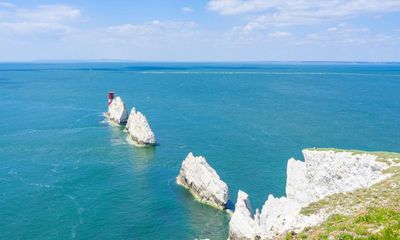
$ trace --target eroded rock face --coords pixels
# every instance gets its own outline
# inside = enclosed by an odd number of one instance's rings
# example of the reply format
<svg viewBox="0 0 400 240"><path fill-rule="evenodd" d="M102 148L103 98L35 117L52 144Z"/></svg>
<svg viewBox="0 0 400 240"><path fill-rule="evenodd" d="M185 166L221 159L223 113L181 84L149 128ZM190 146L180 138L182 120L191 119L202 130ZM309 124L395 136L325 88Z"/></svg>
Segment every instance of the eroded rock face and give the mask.
<svg viewBox="0 0 400 240"><path fill-rule="evenodd" d="M177 183L189 189L189 190L195 198L202 202L210 205L219 209L225 209L229 196L228 187L226 183L222 181L216 171L209 165L204 157L200 156L196 157L190 152L182 163L181 169L179 174L176 179Z"/></svg>
<svg viewBox="0 0 400 240"><path fill-rule="evenodd" d="M382 170L387 168L386 164L376 161L377 156L365 153L361 154L355 154L351 152L341 151L337 152L332 150L328 151L310 150L303 150L306 167L306 175L309 198L309 203L320 199L324 197L335 193L352 191L356 189L370 186L382 179Z"/></svg>
<svg viewBox="0 0 400 240"><path fill-rule="evenodd" d="M292 158L288 160L287 169L286 193L287 198L292 199L296 199L299 203L303 204L307 204L310 200L307 187L308 187L308 182L306 174L306 166L305 162L296 160Z"/></svg>
<svg viewBox="0 0 400 240"><path fill-rule="evenodd" d="M323 213L319 213L307 216L300 214L301 209L312 202L317 201L329 195L342 192L349 192L361 188L368 187L376 183L385 178L382 171L388 167L386 164L376 161L376 156L372 154L330 150L307 149L303 151L305 162L299 161L292 158L288 160L287 174L286 197L275 198L270 194L264 205L260 214L253 217L253 220L258 223L253 229L252 233L247 236L255 236L259 235L261 239L273 239L288 230L299 231L308 226L313 226L318 224L325 220L328 216ZM236 224L230 224L230 228L229 232L232 239L254 239L252 238L235 238L243 233L236 227ZM243 223L249 220L246 214L233 213L241 218ZM234 223L240 221L236 219Z"/></svg>
<svg viewBox="0 0 400 240"><path fill-rule="evenodd" d="M132 108L128 120L127 119L126 130L128 131L129 137L133 140L136 145L141 146L155 145L156 143L156 139L154 134L150 127L150 126L145 116L134 108Z"/></svg>
<svg viewBox="0 0 400 240"><path fill-rule="evenodd" d="M248 194L240 190L239 189L237 201L235 205L235 210L229 223L229 239L236 239L245 240L256 239L260 237L258 215L254 216L252 208L249 199Z"/></svg>
<svg viewBox="0 0 400 240"><path fill-rule="evenodd" d="M124 124L127 122L128 116L125 105L124 104L122 100L119 96L118 96L113 99L108 108L107 117L108 115L109 120L113 121L115 123L120 124Z"/></svg>

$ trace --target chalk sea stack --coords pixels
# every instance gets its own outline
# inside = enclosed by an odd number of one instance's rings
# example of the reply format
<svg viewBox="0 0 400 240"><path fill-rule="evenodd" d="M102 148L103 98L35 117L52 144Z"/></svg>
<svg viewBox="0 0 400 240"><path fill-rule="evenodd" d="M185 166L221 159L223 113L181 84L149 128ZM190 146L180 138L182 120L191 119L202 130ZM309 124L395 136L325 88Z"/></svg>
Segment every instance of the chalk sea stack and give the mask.
<svg viewBox="0 0 400 240"><path fill-rule="evenodd" d="M108 112L105 114L108 119L114 123L122 125L126 123L128 119L128 115L126 109L126 108L120 96L114 97L114 92L109 92L108 95Z"/></svg>
<svg viewBox="0 0 400 240"><path fill-rule="evenodd" d="M152 146L156 144L156 139L154 134L150 127L150 126L145 116L135 108L132 108L126 125L126 129L128 133L129 137L134 143L135 145L140 146Z"/></svg>
<svg viewBox="0 0 400 240"><path fill-rule="evenodd" d="M200 156L196 157L191 153L189 153L186 158L183 162L178 177L177 175L176 181L178 184L183 186L189 190L193 196L201 202L222 210L227 208L226 207L229 197L228 187L226 183L222 181L216 171L209 165L204 157Z"/></svg>

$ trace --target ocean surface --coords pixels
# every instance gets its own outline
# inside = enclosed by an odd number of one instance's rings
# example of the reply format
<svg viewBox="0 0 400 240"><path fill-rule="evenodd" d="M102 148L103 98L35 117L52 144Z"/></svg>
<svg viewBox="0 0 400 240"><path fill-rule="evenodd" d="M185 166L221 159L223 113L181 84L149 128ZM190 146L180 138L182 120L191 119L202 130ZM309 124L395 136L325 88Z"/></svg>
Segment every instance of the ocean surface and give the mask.
<svg viewBox="0 0 400 240"><path fill-rule="evenodd" d="M302 159L301 149L312 147L329 147L400 152L400 64L334 63L316 63L62 63L0 64L0 189L0 239L226 239L229 219L226 213L199 203L183 188L174 184L181 162L189 152L205 156L229 187L231 198L235 203L239 188L250 194L253 208L261 208L268 195L283 196L285 192L286 164L290 157ZM107 93L110 89L123 98L128 110L134 106L147 116L159 143L156 148L138 148L128 144L123 131L104 122L103 112L107 111Z"/></svg>

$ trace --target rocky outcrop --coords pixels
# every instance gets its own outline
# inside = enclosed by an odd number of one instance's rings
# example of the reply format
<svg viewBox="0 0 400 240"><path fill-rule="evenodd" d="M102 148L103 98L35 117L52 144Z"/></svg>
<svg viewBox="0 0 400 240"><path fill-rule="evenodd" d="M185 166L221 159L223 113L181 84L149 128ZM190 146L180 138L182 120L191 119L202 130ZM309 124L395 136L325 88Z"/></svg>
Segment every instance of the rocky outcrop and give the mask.
<svg viewBox="0 0 400 240"><path fill-rule="evenodd" d="M259 217L257 213L254 217L252 208L249 199L248 194L240 190L239 189L237 201L235 205L235 211L229 223L229 235L230 239L256 239L260 237L259 222Z"/></svg>
<svg viewBox="0 0 400 240"><path fill-rule="evenodd" d="M308 226L313 226L318 224L325 220L329 215L322 212L310 215L304 215L300 213L302 208L329 195L337 193L348 192L358 189L368 187L386 178L382 171L389 167L385 163L377 161L377 156L373 154L347 151L335 150L303 149L304 162L289 158L287 170L286 197L276 198L270 195L264 205L260 214L254 216L247 214L243 214L242 210L234 213L231 221L235 220L230 226L229 235L231 239L273 239L289 230L294 231L299 231ZM237 228L237 222L251 222L253 221L257 223L251 234L246 226L246 235L241 234L243 231ZM238 204L242 205L243 199L238 197Z"/></svg>
<svg viewBox="0 0 400 240"><path fill-rule="evenodd" d="M115 98L114 98L109 105L108 110L108 111L106 114L109 120L117 124L124 124L126 123L128 119L128 115L126 109L126 108L121 98L119 96Z"/></svg>
<svg viewBox="0 0 400 240"><path fill-rule="evenodd" d="M142 146L156 145L156 139L154 134L150 127L150 126L145 116L140 112L135 109L137 108L132 108L126 125L126 129L129 135L129 138L132 140L135 145Z"/></svg>
<svg viewBox="0 0 400 240"><path fill-rule="evenodd" d="M336 193L352 191L356 189L370 186L383 178L382 170L388 167L386 164L377 161L377 156L372 154L364 153L356 153L349 151L319 150L305 149L303 153L305 161L303 162L292 159L288 164L288 178L286 192L288 197L295 200L303 205L321 199L326 196ZM299 180L305 180L305 183L299 183Z"/></svg>
<svg viewBox="0 0 400 240"><path fill-rule="evenodd" d="M189 189L189 190L195 198L202 202L217 208L220 209L225 209L228 201L229 195L228 188L227 184L222 181L216 171L209 165L204 157L200 156L196 157L190 152L182 163L182 165L179 174L176 179L177 183Z"/></svg>

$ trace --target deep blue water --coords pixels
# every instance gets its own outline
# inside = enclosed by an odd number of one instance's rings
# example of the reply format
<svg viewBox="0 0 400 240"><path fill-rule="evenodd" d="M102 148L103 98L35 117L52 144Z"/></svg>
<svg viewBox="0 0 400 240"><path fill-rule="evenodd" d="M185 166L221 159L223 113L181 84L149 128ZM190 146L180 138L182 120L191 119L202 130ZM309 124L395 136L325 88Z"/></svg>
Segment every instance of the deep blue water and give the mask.
<svg viewBox="0 0 400 240"><path fill-rule="evenodd" d="M302 160L301 149L309 147L330 147L371 150L400 151L400 64L292 63L168 63L80 63L58 64L0 64L0 95L2 99L0 129L0 239L193 239L197 238L226 239L229 218L225 213L196 202L188 192L175 184L181 162L191 150L196 155L204 155L229 186L232 200L236 201L237 190L241 189L250 194L253 207L261 207L270 192L278 197L284 195L287 161L291 156ZM104 123L102 114L107 108L106 92L112 90L122 97L128 108L135 106L146 115L160 144L157 148L142 149L126 144L124 132Z"/></svg>

